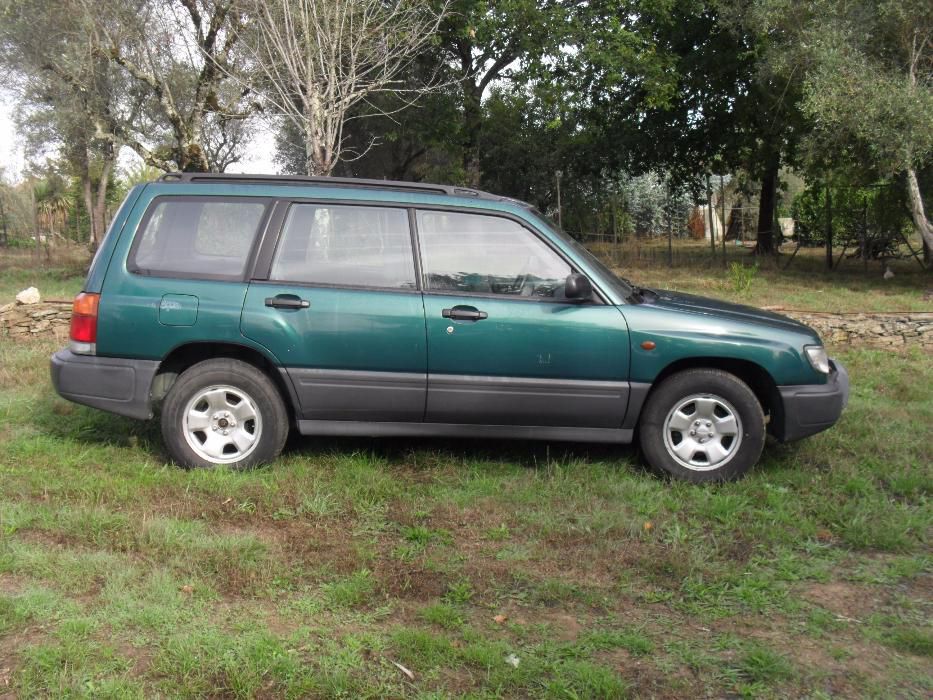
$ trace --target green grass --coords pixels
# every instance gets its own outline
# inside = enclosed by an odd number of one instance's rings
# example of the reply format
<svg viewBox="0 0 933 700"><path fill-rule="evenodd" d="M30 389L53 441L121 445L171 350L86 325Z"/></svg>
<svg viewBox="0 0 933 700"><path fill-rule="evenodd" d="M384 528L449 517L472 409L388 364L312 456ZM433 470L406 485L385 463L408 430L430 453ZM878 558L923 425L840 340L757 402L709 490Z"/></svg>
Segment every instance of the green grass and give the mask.
<svg viewBox="0 0 933 700"><path fill-rule="evenodd" d="M928 697L933 691L929 594L933 565L929 546L933 407L933 358L918 352L835 348L854 381L850 407L836 428L794 445L768 444L760 465L740 483L701 488L661 480L643 468L634 449L591 445L415 440L294 439L277 463L252 472L183 471L165 463L157 427L74 406L55 397L48 381L49 341L16 342L0 337L0 667L17 697L522 697ZM0 272L0 290L21 288L30 278L51 285L58 273ZM691 272L697 291L721 293L719 275ZM771 294L763 272L748 292L757 300ZM919 295L904 287L894 301L919 304ZM848 292L821 278L816 283L844 299ZM81 283L63 275L60 291L74 291Z"/></svg>
<svg viewBox="0 0 933 700"><path fill-rule="evenodd" d="M590 246L612 267L641 286L675 290L760 306L780 307L789 310L833 311L837 312L932 311L933 307L928 293L933 286L930 273L922 270L914 259L887 261L896 277L883 280L884 269L880 261L871 261L866 267L861 261L845 259L834 272L826 272L822 248L801 249L786 269L790 254L785 254L776 259L759 259L744 248L727 245L727 262L745 270L744 274L734 272L722 263L721 248L713 261L708 243L679 241L674 248L674 267L667 266L667 241L624 242L620 247L602 243ZM749 286L739 283L745 277Z"/></svg>
<svg viewBox="0 0 933 700"><path fill-rule="evenodd" d="M37 265L34 250L0 250L0 306L12 300L16 293L32 285L38 288L43 299L70 299L81 290L84 274L90 263L90 256L82 248L68 248L54 251L50 260L43 256Z"/></svg>

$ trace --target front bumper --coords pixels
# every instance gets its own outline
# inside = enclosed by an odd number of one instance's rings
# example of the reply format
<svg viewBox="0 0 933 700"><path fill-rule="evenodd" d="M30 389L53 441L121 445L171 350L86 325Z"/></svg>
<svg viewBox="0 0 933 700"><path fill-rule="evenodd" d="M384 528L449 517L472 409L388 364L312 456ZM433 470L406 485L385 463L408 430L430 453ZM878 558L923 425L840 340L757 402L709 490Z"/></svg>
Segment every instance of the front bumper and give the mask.
<svg viewBox="0 0 933 700"><path fill-rule="evenodd" d="M53 386L59 395L71 401L132 418L147 419L152 417L150 389L159 365L158 361L78 355L66 348L52 355L50 368Z"/></svg>
<svg viewBox="0 0 933 700"><path fill-rule="evenodd" d="M838 420L847 405L849 396L849 378L846 369L837 360L830 360L831 370L826 384L818 385L778 386L782 407L780 420L774 427L774 436L783 442L791 442L817 433L832 427Z"/></svg>

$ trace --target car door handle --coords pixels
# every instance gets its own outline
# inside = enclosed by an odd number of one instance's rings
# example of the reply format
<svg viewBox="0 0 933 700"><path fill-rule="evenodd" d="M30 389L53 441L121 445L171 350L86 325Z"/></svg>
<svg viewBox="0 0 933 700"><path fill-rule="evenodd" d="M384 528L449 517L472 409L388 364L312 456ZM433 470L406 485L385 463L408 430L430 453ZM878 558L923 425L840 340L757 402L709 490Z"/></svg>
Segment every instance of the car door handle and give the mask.
<svg viewBox="0 0 933 700"><path fill-rule="evenodd" d="M265 299L265 306L274 308L289 309L301 309L310 307L310 302L296 296L288 295L278 295L273 297L269 297Z"/></svg>
<svg viewBox="0 0 933 700"><path fill-rule="evenodd" d="M455 307L442 310L442 317L457 320L467 320L476 321L488 318L487 312L477 310L470 308L465 308Z"/></svg>

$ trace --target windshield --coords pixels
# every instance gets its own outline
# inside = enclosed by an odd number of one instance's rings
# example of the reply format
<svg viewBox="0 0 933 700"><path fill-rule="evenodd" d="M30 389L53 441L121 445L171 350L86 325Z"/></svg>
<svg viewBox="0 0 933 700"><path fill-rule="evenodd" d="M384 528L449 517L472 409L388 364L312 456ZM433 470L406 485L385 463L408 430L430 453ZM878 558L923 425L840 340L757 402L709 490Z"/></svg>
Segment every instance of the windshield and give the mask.
<svg viewBox="0 0 933 700"><path fill-rule="evenodd" d="M621 278L604 263L578 241L562 230L544 214L535 208L532 212L547 228L573 249L577 253L585 259L587 263L599 273L601 279L613 289L620 296L627 299L632 296L634 291L633 287L628 281Z"/></svg>

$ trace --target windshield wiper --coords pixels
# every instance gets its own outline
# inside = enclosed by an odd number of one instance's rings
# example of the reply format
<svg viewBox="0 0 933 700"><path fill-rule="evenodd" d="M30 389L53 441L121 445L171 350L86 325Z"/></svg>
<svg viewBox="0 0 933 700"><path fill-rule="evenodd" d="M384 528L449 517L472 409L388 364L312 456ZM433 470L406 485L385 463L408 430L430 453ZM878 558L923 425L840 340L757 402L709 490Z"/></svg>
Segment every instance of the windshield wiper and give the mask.
<svg viewBox="0 0 933 700"><path fill-rule="evenodd" d="M630 287L631 291L628 297L638 303L644 303L650 299L652 301L659 297L658 293L649 288L640 287L626 278L619 276L617 277Z"/></svg>

